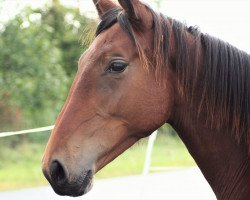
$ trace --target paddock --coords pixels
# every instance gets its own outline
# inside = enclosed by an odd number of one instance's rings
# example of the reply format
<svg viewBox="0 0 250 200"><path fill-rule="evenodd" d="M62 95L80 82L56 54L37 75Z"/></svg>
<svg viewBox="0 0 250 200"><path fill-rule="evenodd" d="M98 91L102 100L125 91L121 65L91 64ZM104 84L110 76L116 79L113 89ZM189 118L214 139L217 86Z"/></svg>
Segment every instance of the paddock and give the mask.
<svg viewBox="0 0 250 200"><path fill-rule="evenodd" d="M191 168L178 168L163 172L152 173L145 175L141 175L124 177L96 180L93 188L87 195L73 199L92 200L135 200L139 199L148 200L186 200L214 200L216 199L210 187L197 167L193 167ZM5 200L43 200L70 200L70 197L61 197L56 195L53 191L51 187L39 187L41 188L24 189L15 191L1 192L0 195L0 199Z"/></svg>

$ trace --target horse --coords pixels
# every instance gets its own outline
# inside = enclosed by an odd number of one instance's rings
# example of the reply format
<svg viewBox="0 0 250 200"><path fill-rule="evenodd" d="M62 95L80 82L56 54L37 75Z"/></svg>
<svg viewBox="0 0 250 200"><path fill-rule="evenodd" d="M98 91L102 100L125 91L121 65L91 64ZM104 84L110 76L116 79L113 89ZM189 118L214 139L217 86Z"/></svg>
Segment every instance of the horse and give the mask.
<svg viewBox="0 0 250 200"><path fill-rule="evenodd" d="M96 37L90 46L80 57L77 72L65 103L56 121L55 126L45 150L42 163L43 172L56 193L60 195L77 196L85 194L92 188L94 174L142 138L146 137L165 123L169 123L177 132L213 190L218 200L250 199L250 55L223 41L202 32L196 27L190 27L176 20L156 12L147 5L137 0L118 0L117 4L109 0L93 0L100 18L100 22L96 31Z"/></svg>

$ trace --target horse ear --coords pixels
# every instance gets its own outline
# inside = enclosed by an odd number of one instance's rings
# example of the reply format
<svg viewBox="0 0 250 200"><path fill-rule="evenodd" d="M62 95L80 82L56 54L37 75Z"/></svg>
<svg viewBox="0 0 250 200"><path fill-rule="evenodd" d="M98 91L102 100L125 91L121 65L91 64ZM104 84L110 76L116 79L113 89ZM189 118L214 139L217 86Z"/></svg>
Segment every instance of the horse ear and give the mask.
<svg viewBox="0 0 250 200"><path fill-rule="evenodd" d="M120 4L127 14L129 18L135 20L139 20L139 17L137 9L138 9L138 5L139 1L137 0L118 0Z"/></svg>
<svg viewBox="0 0 250 200"><path fill-rule="evenodd" d="M98 12L98 14L100 18L101 20L103 16L107 11L109 11L110 10L118 7L115 3L110 0L93 0L94 3Z"/></svg>
<svg viewBox="0 0 250 200"><path fill-rule="evenodd" d="M119 3L124 10L128 17L131 22L132 26L134 23L134 25L137 29L139 25L140 27L138 28L143 28L143 29L152 27L153 21L152 15L149 11L146 5L142 3L138 0L118 0L119 2Z"/></svg>

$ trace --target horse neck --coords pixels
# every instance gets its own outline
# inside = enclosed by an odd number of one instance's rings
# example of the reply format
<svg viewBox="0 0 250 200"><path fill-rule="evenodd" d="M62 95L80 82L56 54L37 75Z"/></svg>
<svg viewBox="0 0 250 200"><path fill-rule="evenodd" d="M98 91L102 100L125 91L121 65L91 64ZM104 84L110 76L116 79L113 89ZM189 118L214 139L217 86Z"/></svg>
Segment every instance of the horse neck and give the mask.
<svg viewBox="0 0 250 200"><path fill-rule="evenodd" d="M207 127L202 119L197 121L195 113L186 113L186 109L180 107L175 109L175 117L170 120L170 123L177 132L192 156L215 193L218 199L225 199L229 200L242 199L246 199L250 197L250 186L249 182L250 178L250 158L246 149L245 145L238 144L230 132L222 130L216 130Z"/></svg>
<svg viewBox="0 0 250 200"><path fill-rule="evenodd" d="M173 114L169 122L177 132L192 156L215 193L218 199L225 199L229 200L242 199L249 199L250 195L250 157L248 153L248 149L244 142L239 144L234 137L234 134L229 130L224 129L212 128L208 125L206 118L206 113L201 114L197 120L197 115L198 105L192 105L192 109L189 103L183 98L181 94L176 94L176 103L173 109ZM195 98L200 99L199 94ZM177 87L175 91L179 91ZM172 43L174 44L172 37ZM177 83L173 85L178 85Z"/></svg>

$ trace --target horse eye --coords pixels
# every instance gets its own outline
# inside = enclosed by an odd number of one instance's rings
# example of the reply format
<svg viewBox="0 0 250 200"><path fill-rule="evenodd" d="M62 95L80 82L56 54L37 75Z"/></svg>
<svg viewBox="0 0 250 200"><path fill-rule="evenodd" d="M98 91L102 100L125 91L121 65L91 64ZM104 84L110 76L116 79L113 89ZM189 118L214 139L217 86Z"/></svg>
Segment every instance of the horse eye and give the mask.
<svg viewBox="0 0 250 200"><path fill-rule="evenodd" d="M118 62L112 62L109 66L107 70L107 72L112 73L119 73L123 72L126 68L128 64L124 62L120 62L122 61Z"/></svg>

